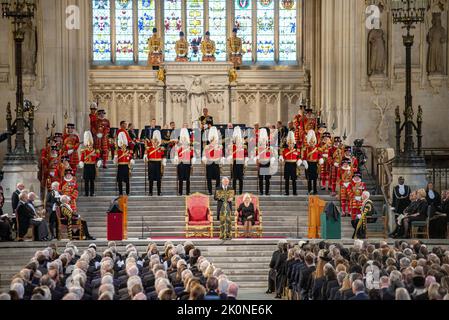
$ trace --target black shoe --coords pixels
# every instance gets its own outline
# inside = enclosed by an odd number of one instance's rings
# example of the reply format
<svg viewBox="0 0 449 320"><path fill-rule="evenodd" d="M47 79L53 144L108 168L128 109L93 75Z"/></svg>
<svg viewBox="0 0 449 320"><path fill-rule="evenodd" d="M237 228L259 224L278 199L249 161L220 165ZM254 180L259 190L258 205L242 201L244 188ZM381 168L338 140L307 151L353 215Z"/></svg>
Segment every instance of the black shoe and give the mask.
<svg viewBox="0 0 449 320"><path fill-rule="evenodd" d="M86 236L85 239L88 240L96 240L96 238L91 236Z"/></svg>
<svg viewBox="0 0 449 320"><path fill-rule="evenodd" d="M269 196L270 196L270 193L267 193L264 195Z"/></svg>
<svg viewBox="0 0 449 320"><path fill-rule="evenodd" d="M325 189L325 187L321 187L321 190L324 191Z"/></svg>
<svg viewBox="0 0 449 320"><path fill-rule="evenodd" d="M289 196L291 194L287 193L284 193L285 196Z"/></svg>
<svg viewBox="0 0 449 320"><path fill-rule="evenodd" d="M268 294L270 294L274 292L268 289L265 293Z"/></svg>
<svg viewBox="0 0 449 320"><path fill-rule="evenodd" d="M96 195L94 193L89 196L91 197L95 197Z"/></svg>
<svg viewBox="0 0 449 320"><path fill-rule="evenodd" d="M161 196L163 195L160 193L158 193L159 198Z"/></svg>
<svg viewBox="0 0 449 320"><path fill-rule="evenodd" d="M209 192L208 195L211 196L213 195L212 192Z"/></svg>
<svg viewBox="0 0 449 320"><path fill-rule="evenodd" d="M297 193L293 193L293 196L298 196L298 194Z"/></svg>
<svg viewBox="0 0 449 320"><path fill-rule="evenodd" d="M277 295L276 294L275 299L281 299L283 298L279 295Z"/></svg>
<svg viewBox="0 0 449 320"><path fill-rule="evenodd" d="M85 197L89 197L89 194L85 194Z"/></svg>
<svg viewBox="0 0 449 320"><path fill-rule="evenodd" d="M262 191L260 194L259 192L260 196L262 196L264 195Z"/></svg>
<svg viewBox="0 0 449 320"><path fill-rule="evenodd" d="M150 195L152 198L153 194L154 193L149 193L149 197Z"/></svg>

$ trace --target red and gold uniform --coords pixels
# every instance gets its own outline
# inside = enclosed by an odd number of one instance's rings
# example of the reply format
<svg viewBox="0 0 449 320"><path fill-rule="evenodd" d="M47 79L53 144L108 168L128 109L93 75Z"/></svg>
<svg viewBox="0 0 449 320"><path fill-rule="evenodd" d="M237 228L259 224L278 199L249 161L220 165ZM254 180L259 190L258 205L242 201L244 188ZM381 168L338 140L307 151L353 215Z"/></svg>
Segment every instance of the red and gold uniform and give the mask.
<svg viewBox="0 0 449 320"><path fill-rule="evenodd" d="M117 157L116 155L118 168L117 176L117 180L119 187L119 193L121 197L123 194L123 183L127 184L126 185L126 194L129 195L130 193L130 168L131 162L133 158L133 153L130 149L129 151L126 146L122 146L117 152Z"/></svg>
<svg viewBox="0 0 449 320"><path fill-rule="evenodd" d="M67 156L70 158L69 162L75 176L77 168L77 167L79 163L79 158L78 151L80 144L80 139L77 133L66 133L63 137L63 147L62 152L63 156ZM73 125L68 124L66 128L72 128Z"/></svg>
<svg viewBox="0 0 449 320"><path fill-rule="evenodd" d="M85 195L86 197L90 196L94 196L95 187L96 171L96 166L98 161L101 160L100 151L93 148L93 146L89 145L82 150L81 154L81 158L80 160L83 165L83 178L85 185Z"/></svg>
<svg viewBox="0 0 449 320"><path fill-rule="evenodd" d="M41 187L44 188L46 187L48 175L49 158L50 154L50 147L51 146L47 145L41 150L40 161L40 167L39 178L41 183Z"/></svg>
<svg viewBox="0 0 449 320"><path fill-rule="evenodd" d="M320 173L321 189L323 190L327 188L329 190L331 187L330 176L332 165L329 160L330 156L331 147L330 142L330 133L326 133L322 135L319 151L320 149L320 162L319 160L320 168Z"/></svg>
<svg viewBox="0 0 449 320"><path fill-rule="evenodd" d="M297 147L302 148L305 130L304 132L304 115L300 113L294 117L293 123L295 127L295 138L297 145Z"/></svg>
<svg viewBox="0 0 449 320"><path fill-rule="evenodd" d="M220 184L220 164L223 154L222 146L217 143L213 143L206 146L204 153L204 158L206 165L206 175L207 185L208 191L211 196L212 192L212 180L215 180L216 184L216 188L218 188Z"/></svg>
<svg viewBox="0 0 449 320"><path fill-rule="evenodd" d="M289 145L289 147L284 149L282 153L282 157L285 163L284 168L285 190L285 194L289 196L289 180L291 180L293 189L293 195L297 195L297 171L298 161L301 160L301 153L296 148L293 143Z"/></svg>
<svg viewBox="0 0 449 320"><path fill-rule="evenodd" d="M341 145L341 140L338 136L334 138L334 143L329 149L329 155L328 160L330 171L330 178L329 178L331 186L331 190L333 194L335 194L338 177L338 170L341 164L343 157L344 150L343 149Z"/></svg>
<svg viewBox="0 0 449 320"><path fill-rule="evenodd" d="M103 163L103 167L106 168L106 164L108 159L109 151L109 138L110 124L109 120L104 117L104 110L98 110L98 116L96 120L95 129L93 133L94 137L94 143L95 141L94 147L96 150L100 150Z"/></svg>
<svg viewBox="0 0 449 320"><path fill-rule="evenodd" d="M79 193L78 192L78 187L75 176L71 176L69 179L66 174L66 176L62 182L61 189L61 193L70 197L70 203L69 201L70 206L75 213L77 211L77 207L76 202L78 198ZM67 171L70 172L72 171Z"/></svg>
<svg viewBox="0 0 449 320"><path fill-rule="evenodd" d="M355 171L346 160L338 170L338 181L340 188L340 199L343 217L349 214L350 201L349 188L351 182Z"/></svg>
<svg viewBox="0 0 449 320"><path fill-rule="evenodd" d="M243 181L245 170L246 159L248 158L248 151L247 147L243 144L239 145L234 143L232 146L232 173L233 189L237 192L237 181L239 181L239 194L242 194L243 190Z"/></svg>
<svg viewBox="0 0 449 320"><path fill-rule="evenodd" d="M183 192L183 182L186 181L186 194L189 195L190 193L190 178L192 166L192 160L194 157L194 149L189 145L183 145L178 147L177 152L178 163L177 167L178 183L178 192L181 196Z"/></svg>
<svg viewBox="0 0 449 320"><path fill-rule="evenodd" d="M48 165L47 174L46 178L47 190L51 190L51 184L54 182L61 182L61 176L64 174L61 174L59 164L60 166L60 158L59 154L57 150L57 146L52 146L51 149L50 155L48 159Z"/></svg>
<svg viewBox="0 0 449 320"><path fill-rule="evenodd" d="M320 157L320 152L318 144L312 143L313 144L306 143L302 151L302 158L304 162L305 160L306 166L306 174L308 182L308 190L309 194L317 194L317 188L318 168L318 164Z"/></svg>
<svg viewBox="0 0 449 320"><path fill-rule="evenodd" d="M265 195L269 195L271 175L271 159L273 155L273 151L268 144L265 146L258 146L256 150L256 154L258 158L257 164L258 168L259 188L260 195L263 195L263 182L265 179Z"/></svg>
<svg viewBox="0 0 449 320"><path fill-rule="evenodd" d="M145 158L148 162L149 192L151 197L153 194L153 185L155 180L157 183L157 187L158 195L161 195L161 182L163 174L163 170L165 154L165 148L161 145L151 143L151 141L146 141L146 149Z"/></svg>
<svg viewBox="0 0 449 320"><path fill-rule="evenodd" d="M351 219L354 220L356 219L357 215L361 213L361 209L363 204L362 197L363 192L366 190L366 184L360 180L360 175L355 175L348 188L348 192L350 199L350 207L349 209L351 213Z"/></svg>

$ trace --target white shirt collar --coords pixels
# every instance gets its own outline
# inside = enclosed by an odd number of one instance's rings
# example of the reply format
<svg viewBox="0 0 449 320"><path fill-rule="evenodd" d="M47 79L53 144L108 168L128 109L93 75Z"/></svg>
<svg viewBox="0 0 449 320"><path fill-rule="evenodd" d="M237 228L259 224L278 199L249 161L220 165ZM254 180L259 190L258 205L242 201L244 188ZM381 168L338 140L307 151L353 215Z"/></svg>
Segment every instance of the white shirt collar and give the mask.
<svg viewBox="0 0 449 320"><path fill-rule="evenodd" d="M429 190L428 193L428 195L430 199L434 199L435 198L435 194L433 190Z"/></svg>
<svg viewBox="0 0 449 320"><path fill-rule="evenodd" d="M399 191L400 195L404 195L405 193L405 185L399 185Z"/></svg>

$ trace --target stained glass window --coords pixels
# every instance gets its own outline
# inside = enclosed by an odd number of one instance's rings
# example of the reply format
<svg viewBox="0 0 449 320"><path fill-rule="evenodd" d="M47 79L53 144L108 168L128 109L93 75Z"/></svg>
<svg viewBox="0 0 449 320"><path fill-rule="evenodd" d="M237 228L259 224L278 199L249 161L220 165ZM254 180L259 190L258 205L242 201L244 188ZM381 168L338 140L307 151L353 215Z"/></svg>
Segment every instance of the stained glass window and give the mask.
<svg viewBox="0 0 449 320"><path fill-rule="evenodd" d="M238 30L238 36L242 39L243 53L243 61L252 61L252 11L251 0L235 0L235 25Z"/></svg>
<svg viewBox="0 0 449 320"><path fill-rule="evenodd" d="M274 61L275 53L274 46L275 48L274 39L274 0L258 0L257 5L257 61Z"/></svg>
<svg viewBox="0 0 449 320"><path fill-rule="evenodd" d="M116 29L116 61L128 61L133 60L134 45L133 36L133 5L132 0L116 0L115 4L116 6Z"/></svg>
<svg viewBox="0 0 449 320"><path fill-rule="evenodd" d="M179 32L182 31L182 0L165 0L164 3L164 24L165 42L164 46L165 58L166 61L172 61L176 58L175 47L176 42L179 37Z"/></svg>
<svg viewBox="0 0 449 320"><path fill-rule="evenodd" d="M205 32L204 27L204 0L187 0L186 16L187 18L187 41L189 42L192 49L191 54L191 61L197 61L201 60L201 51L199 50L202 39Z"/></svg>
<svg viewBox="0 0 449 320"><path fill-rule="evenodd" d="M138 0L138 22L139 42L138 47L139 57L139 61L146 61L148 56L148 40L152 35L152 30L155 26L155 0Z"/></svg>
<svg viewBox="0 0 449 320"><path fill-rule="evenodd" d="M93 46L93 61L110 61L111 57L111 27L110 8L110 4L109 0L94 0L92 8L93 26L92 44Z"/></svg>
<svg viewBox="0 0 449 320"><path fill-rule="evenodd" d="M227 38L226 9L226 0L209 0L209 29L212 38L216 44L216 55L217 61L225 61L227 57L226 56L226 42Z"/></svg>
<svg viewBox="0 0 449 320"><path fill-rule="evenodd" d="M296 6L297 4L295 0L282 0L280 4L279 13L279 61L297 61L297 12Z"/></svg>
<svg viewBox="0 0 449 320"><path fill-rule="evenodd" d="M148 58L148 41L156 24L156 17L162 17L162 30L158 30L160 36L164 38L164 61L174 61L176 56L174 48L180 31L185 30L187 39L191 46L189 55L192 61L201 61L200 45L207 27L211 34L211 38L216 44L216 55L217 61L227 61L226 42L231 32L227 23L230 14L231 14L243 46L243 61L248 62L254 61L263 63L276 62L294 62L298 61L297 39L299 26L297 17L302 0L234 0L234 12L229 12L233 2L226 0L166 0L162 1L154 0L91 0L92 6L92 52L93 62L103 63L118 62L133 62L135 55L140 63L145 64ZM279 17L279 21L275 21L275 17Z"/></svg>

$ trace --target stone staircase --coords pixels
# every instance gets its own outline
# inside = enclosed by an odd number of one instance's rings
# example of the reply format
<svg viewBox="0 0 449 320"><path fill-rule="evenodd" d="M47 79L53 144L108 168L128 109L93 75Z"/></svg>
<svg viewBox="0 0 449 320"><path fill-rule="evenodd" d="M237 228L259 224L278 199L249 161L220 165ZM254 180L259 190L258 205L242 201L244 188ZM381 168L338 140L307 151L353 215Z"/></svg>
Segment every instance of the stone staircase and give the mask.
<svg viewBox="0 0 449 320"><path fill-rule="evenodd" d="M263 220L263 239L236 239L224 242L216 239L192 239L202 250L204 255L217 266L225 270L229 277L243 288L257 292L265 292L269 262L277 242L280 238L299 239L307 237L308 213L308 199L305 180L303 171L298 182L298 196L284 196L281 187L281 171L272 177L271 196L260 196L260 204ZM132 174L131 185L131 193L128 205L128 240L120 243L122 247L131 242L137 245L140 251L144 251L150 238L161 246L169 239L176 243L185 242L185 197L176 196L176 168L172 163L166 166L163 181L162 197L148 197L145 192L145 166L142 160L137 160ZM100 168L96 186L96 198L85 198L82 179L79 175L80 195L78 202L78 210L82 217L87 220L91 234L98 238L95 242L101 251L106 245L106 213L112 200L118 196L115 180L116 168L110 161L106 170ZM38 242L24 242L20 243L0 243L0 286L8 286L12 275L25 265L36 250L44 248L47 244ZM191 188L192 192L207 193L204 165L196 165L193 170ZM244 191L257 194L257 169L253 164L246 169ZM342 240L350 243L353 231L349 218L343 218L342 229ZM326 201L338 201L326 192L319 191L320 197ZM377 210L381 213L382 198L374 195ZM215 217L216 211L216 203L210 196L210 206ZM230 176L230 166L225 166L222 170L222 176ZM369 190L375 189L374 183L365 178ZM218 222L214 220L215 236L218 236ZM78 248L84 249L87 242L78 242ZM66 242L62 241L58 245L62 248Z"/></svg>
<svg viewBox="0 0 449 320"><path fill-rule="evenodd" d="M131 181L131 193L128 204L128 239L144 239L158 237L184 237L185 215L185 197L176 196L176 166L168 163L163 178L162 197L150 197L146 195L145 178L146 171L143 161L137 160L133 170ZM260 207L263 219L263 237L303 238L307 236L308 214L308 198L304 178L298 180L298 196L284 196L281 190L281 172L278 172L272 179L270 196L260 196ZM111 202L118 194L115 181L116 168L109 162L109 168L100 170L96 188L96 198L87 198L83 196L83 184L80 177L80 196L78 200L78 211L88 221L91 233L97 238L102 239L106 238L106 214ZM196 165L193 170L191 182L191 192L207 193L205 178L205 169L203 165ZM257 168L250 165L246 171L243 191L258 194ZM353 230L349 218L344 218L342 225L342 238L351 238ZM323 200L328 201L337 201L326 192L320 192ZM379 211L382 204L382 197L373 196ZM230 176L230 166L225 166L222 170L222 176ZM210 206L215 216L216 210L216 204L212 196L210 198ZM218 222L214 220L215 236L218 236ZM368 190L375 188L374 184L368 181Z"/></svg>

